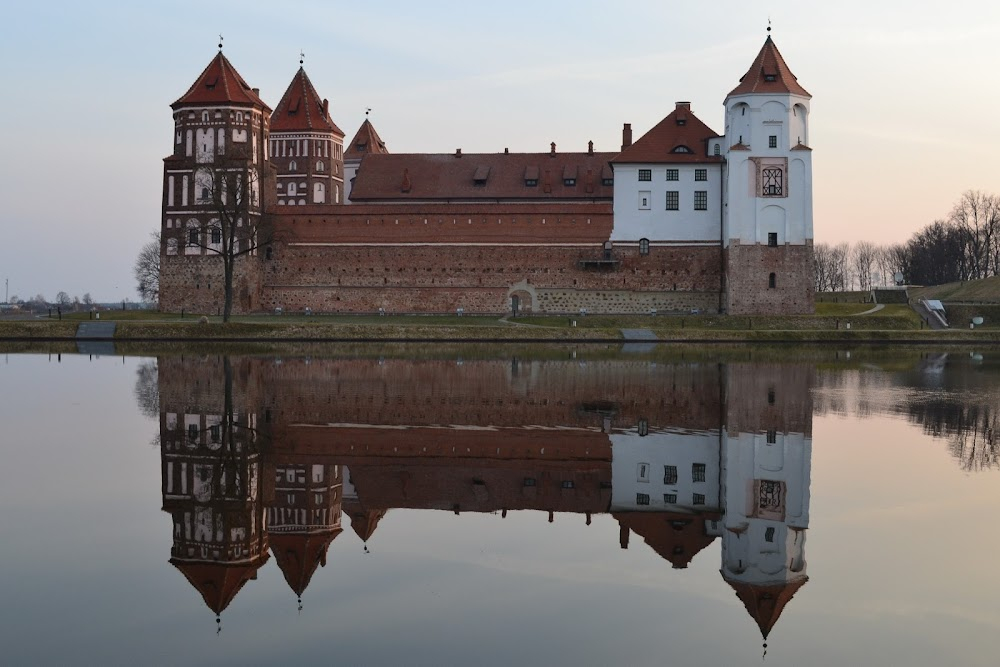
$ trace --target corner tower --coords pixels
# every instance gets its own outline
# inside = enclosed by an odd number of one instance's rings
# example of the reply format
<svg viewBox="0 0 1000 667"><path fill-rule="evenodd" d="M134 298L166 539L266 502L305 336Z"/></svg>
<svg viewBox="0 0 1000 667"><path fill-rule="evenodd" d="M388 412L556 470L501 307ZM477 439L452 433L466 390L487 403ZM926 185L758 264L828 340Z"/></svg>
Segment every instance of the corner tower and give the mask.
<svg viewBox="0 0 1000 667"><path fill-rule="evenodd" d="M277 205L312 205L339 204L344 201L343 133L330 117L328 100L320 98L304 69L300 67L271 117L270 149L271 161L277 168Z"/></svg>
<svg viewBox="0 0 1000 667"><path fill-rule="evenodd" d="M726 190L728 203L723 218L723 240L726 250L726 306L729 314L804 314L814 312L812 184L811 149L809 145L809 120L811 95L799 84L769 35L751 67L725 99L726 123L724 150L727 161Z"/></svg>
<svg viewBox="0 0 1000 667"><path fill-rule="evenodd" d="M160 310L214 313L223 304L224 270L221 252L231 233L238 239L240 234L258 227L267 200L267 187L261 187L270 176L266 155L271 109L261 100L258 90L249 86L223 54L220 50L184 95L172 104L174 124L173 151L164 161L161 240L160 293ZM240 263L234 275L234 312L248 312L257 307L259 286L254 256ZM225 218L239 215L231 226ZM237 182L242 186L238 189L226 186Z"/></svg>

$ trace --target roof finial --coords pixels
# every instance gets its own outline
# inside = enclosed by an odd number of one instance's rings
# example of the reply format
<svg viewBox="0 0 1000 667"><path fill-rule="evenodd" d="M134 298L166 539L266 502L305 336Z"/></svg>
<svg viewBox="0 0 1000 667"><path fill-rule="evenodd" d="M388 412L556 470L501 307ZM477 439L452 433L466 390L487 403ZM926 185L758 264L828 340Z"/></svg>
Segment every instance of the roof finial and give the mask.
<svg viewBox="0 0 1000 667"><path fill-rule="evenodd" d="M771 20L769 16L768 19L768 24L767 31L768 35L769 35L772 29L771 26Z"/></svg>
<svg viewBox="0 0 1000 667"><path fill-rule="evenodd" d="M221 52L223 48L223 36L221 33L219 36L219 42L218 47L220 51Z"/></svg>
<svg viewBox="0 0 1000 667"><path fill-rule="evenodd" d="M371 110L371 108L366 108L366 113L365 111L366 118L366 120Z"/></svg>
<svg viewBox="0 0 1000 667"><path fill-rule="evenodd" d="M300 60L299 62L301 67L304 63L304 51L300 50Z"/></svg>

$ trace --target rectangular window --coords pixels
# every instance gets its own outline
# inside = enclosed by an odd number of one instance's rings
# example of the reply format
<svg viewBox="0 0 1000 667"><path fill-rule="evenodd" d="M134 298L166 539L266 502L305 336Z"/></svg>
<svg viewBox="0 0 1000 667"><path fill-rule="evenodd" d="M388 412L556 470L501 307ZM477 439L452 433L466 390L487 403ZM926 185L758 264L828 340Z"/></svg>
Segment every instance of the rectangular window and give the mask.
<svg viewBox="0 0 1000 667"><path fill-rule="evenodd" d="M770 135L769 138L769 148L777 148L777 136L775 135Z"/></svg>
<svg viewBox="0 0 1000 667"><path fill-rule="evenodd" d="M649 482L649 463L639 463L637 466L637 482Z"/></svg>
<svg viewBox="0 0 1000 667"><path fill-rule="evenodd" d="M783 190L783 173L781 168L766 168L761 171L763 184L762 191L762 196L782 196Z"/></svg>
<svg viewBox="0 0 1000 667"><path fill-rule="evenodd" d="M679 210L679 191L666 191L666 210Z"/></svg>
<svg viewBox="0 0 1000 667"><path fill-rule="evenodd" d="M664 504L677 504L677 494L669 494L664 494Z"/></svg>
<svg viewBox="0 0 1000 667"><path fill-rule="evenodd" d="M768 430L766 434L766 438L767 444L776 444L776 430Z"/></svg>
<svg viewBox="0 0 1000 667"><path fill-rule="evenodd" d="M678 474L677 467L673 465L664 465L664 478L663 483L669 485L673 485L677 483L678 479Z"/></svg>
<svg viewBox="0 0 1000 667"><path fill-rule="evenodd" d="M523 486L526 487L532 487L536 486L536 480L533 478L524 478L523 482Z"/></svg>
<svg viewBox="0 0 1000 667"><path fill-rule="evenodd" d="M692 463L692 478L693 482L706 482L706 464L700 463Z"/></svg>
<svg viewBox="0 0 1000 667"><path fill-rule="evenodd" d="M651 181L651 169L638 169L638 181Z"/></svg>
<svg viewBox="0 0 1000 667"><path fill-rule="evenodd" d="M707 181L707 169L695 169L695 181Z"/></svg>
<svg viewBox="0 0 1000 667"><path fill-rule="evenodd" d="M188 233L188 245L198 245L199 241L199 233L197 229L190 229Z"/></svg>
<svg viewBox="0 0 1000 667"><path fill-rule="evenodd" d="M768 247L777 247L778 244L777 239L777 233L773 232L768 233Z"/></svg>
<svg viewBox="0 0 1000 667"><path fill-rule="evenodd" d="M605 178L603 179L602 180L602 185L605 186L613 186L614 182L612 178Z"/></svg>
<svg viewBox="0 0 1000 667"><path fill-rule="evenodd" d="M636 504L641 505L648 506L650 503L650 498L648 494L640 493L636 493Z"/></svg>
<svg viewBox="0 0 1000 667"><path fill-rule="evenodd" d="M697 493L693 493L693 505L705 505L705 495Z"/></svg>
<svg viewBox="0 0 1000 667"><path fill-rule="evenodd" d="M765 542L773 543L774 541L775 527L767 527L765 531Z"/></svg>
<svg viewBox="0 0 1000 667"><path fill-rule="evenodd" d="M694 210L707 210L707 191L695 191L694 196Z"/></svg>
<svg viewBox="0 0 1000 667"><path fill-rule="evenodd" d="M679 181L679 169L666 169L666 181Z"/></svg>
<svg viewBox="0 0 1000 667"><path fill-rule="evenodd" d="M639 191L639 209L646 210L650 209L650 191Z"/></svg>
<svg viewBox="0 0 1000 667"><path fill-rule="evenodd" d="M566 489L573 489L575 485L573 480L565 480L561 482L561 488Z"/></svg>
<svg viewBox="0 0 1000 667"><path fill-rule="evenodd" d="M525 186L528 187L536 187L538 184L538 180L536 179L525 179Z"/></svg>
<svg viewBox="0 0 1000 667"><path fill-rule="evenodd" d="M211 244L221 244L222 238L221 229L217 228L211 228Z"/></svg>

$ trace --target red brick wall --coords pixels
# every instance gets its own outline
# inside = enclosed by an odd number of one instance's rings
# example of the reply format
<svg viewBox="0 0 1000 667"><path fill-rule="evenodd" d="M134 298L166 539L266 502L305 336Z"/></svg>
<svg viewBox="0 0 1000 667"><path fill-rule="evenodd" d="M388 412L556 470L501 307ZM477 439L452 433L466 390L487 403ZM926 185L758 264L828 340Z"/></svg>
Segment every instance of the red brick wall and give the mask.
<svg viewBox="0 0 1000 667"><path fill-rule="evenodd" d="M810 314L815 312L813 247L811 240L805 245L785 245L774 247L763 245L741 245L734 239L726 251L727 289L727 305L729 315L767 315ZM775 288L769 288L769 273L775 273Z"/></svg>

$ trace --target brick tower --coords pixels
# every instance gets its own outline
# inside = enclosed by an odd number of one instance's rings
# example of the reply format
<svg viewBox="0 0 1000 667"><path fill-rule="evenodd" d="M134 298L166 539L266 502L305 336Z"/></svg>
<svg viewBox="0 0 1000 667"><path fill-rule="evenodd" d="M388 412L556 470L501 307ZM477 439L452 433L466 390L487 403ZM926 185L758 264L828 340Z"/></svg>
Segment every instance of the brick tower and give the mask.
<svg viewBox="0 0 1000 667"><path fill-rule="evenodd" d="M257 229L272 183L266 155L271 110L224 56L221 49L182 97L172 104L175 128L173 153L164 160L161 242L160 302L161 310L215 313L223 304L224 267L221 254L230 238L245 249L256 240L251 231ZM253 311L259 301L256 256L242 257L235 263L233 312Z"/></svg>
<svg viewBox="0 0 1000 667"><path fill-rule="evenodd" d="M318 205L343 203L344 193L343 133L330 117L328 100L320 98L304 69L300 67L271 116L270 137L270 161L277 167L277 205Z"/></svg>
<svg viewBox="0 0 1000 667"><path fill-rule="evenodd" d="M725 156L727 160L726 191L728 204L723 219L726 271L726 307L729 314L804 314L814 312L812 184L811 150L809 146L809 117L811 96L797 81L769 35L748 72L726 98Z"/></svg>

